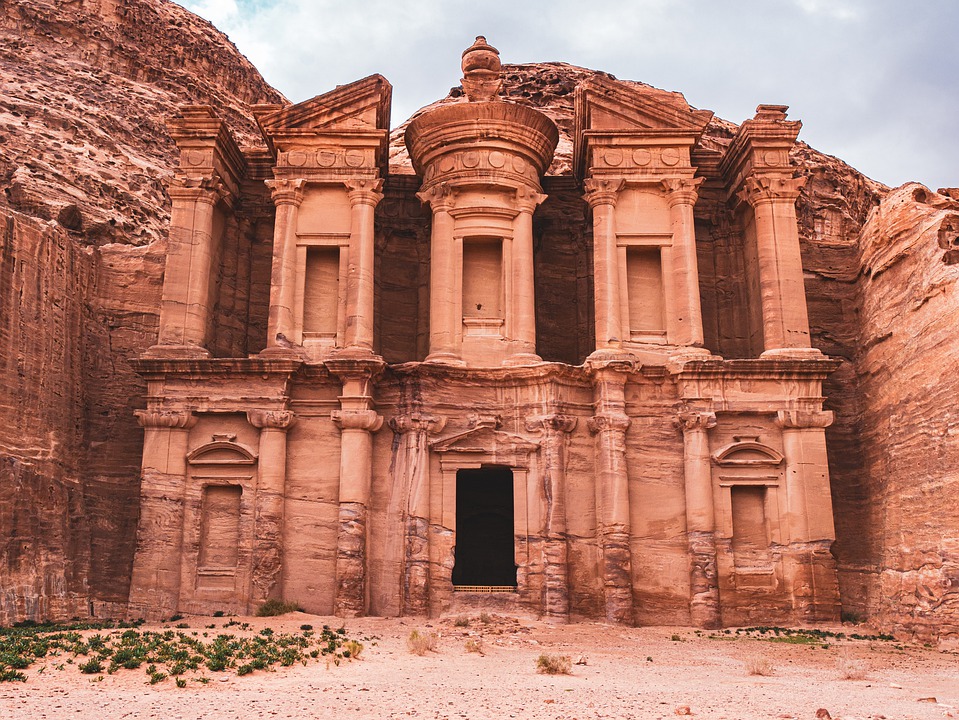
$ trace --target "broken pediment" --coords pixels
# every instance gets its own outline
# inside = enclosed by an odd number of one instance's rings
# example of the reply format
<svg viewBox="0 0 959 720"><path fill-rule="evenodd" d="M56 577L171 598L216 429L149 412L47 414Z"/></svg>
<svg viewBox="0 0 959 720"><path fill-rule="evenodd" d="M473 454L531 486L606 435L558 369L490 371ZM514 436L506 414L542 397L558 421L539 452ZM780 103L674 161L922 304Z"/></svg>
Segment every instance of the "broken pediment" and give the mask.
<svg viewBox="0 0 959 720"><path fill-rule="evenodd" d="M256 455L242 445L228 440L215 440L191 451L187 456L188 464L193 465L252 465L256 463Z"/></svg>

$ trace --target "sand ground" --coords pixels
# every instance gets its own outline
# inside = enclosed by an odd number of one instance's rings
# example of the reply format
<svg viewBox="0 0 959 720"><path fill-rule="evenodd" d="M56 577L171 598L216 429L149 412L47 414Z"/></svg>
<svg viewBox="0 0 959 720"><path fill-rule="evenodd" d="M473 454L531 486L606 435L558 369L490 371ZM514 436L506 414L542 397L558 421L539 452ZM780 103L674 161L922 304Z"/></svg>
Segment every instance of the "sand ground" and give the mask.
<svg viewBox="0 0 959 720"><path fill-rule="evenodd" d="M889 641L829 641L827 648L742 637L709 638L687 628L626 628L596 624L557 625L496 615L484 623L473 613L466 628L451 618L435 620L361 618L347 621L295 613L277 618L246 618L253 634L267 625L278 631L296 631L302 623L345 625L351 637L365 639L361 660L334 665L323 660L239 677L234 672L202 673L212 679L207 685L191 681L181 690L169 680L150 686L142 670L127 670L97 678L81 674L74 664L57 671L44 661L27 670L28 682L0 684L0 719L119 718L328 718L529 719L670 718L686 715L708 719L815 718L821 709L842 720L959 718L959 655L952 651ZM541 653L568 655L587 664L573 665L572 674L550 676L536 673L536 660ZM408 650L407 639L412 629L439 634L437 650L418 657ZM485 655L465 651L469 639L480 640ZM205 628L212 618L185 618L193 629ZM843 679L843 669L864 669L863 679ZM765 676L748 673L765 662L773 673ZM869 630L847 627L830 629L864 633Z"/></svg>

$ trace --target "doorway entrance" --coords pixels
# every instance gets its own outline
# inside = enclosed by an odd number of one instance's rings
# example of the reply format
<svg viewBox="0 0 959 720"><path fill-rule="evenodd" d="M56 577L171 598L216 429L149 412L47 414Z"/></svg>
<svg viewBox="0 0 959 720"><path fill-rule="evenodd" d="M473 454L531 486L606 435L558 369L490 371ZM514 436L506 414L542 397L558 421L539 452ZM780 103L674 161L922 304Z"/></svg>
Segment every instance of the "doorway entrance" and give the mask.
<svg viewBox="0 0 959 720"><path fill-rule="evenodd" d="M476 469L459 469L456 476L456 519L455 562L452 574L453 586L512 589L516 587L516 569L514 543L513 473L508 467L489 466Z"/></svg>

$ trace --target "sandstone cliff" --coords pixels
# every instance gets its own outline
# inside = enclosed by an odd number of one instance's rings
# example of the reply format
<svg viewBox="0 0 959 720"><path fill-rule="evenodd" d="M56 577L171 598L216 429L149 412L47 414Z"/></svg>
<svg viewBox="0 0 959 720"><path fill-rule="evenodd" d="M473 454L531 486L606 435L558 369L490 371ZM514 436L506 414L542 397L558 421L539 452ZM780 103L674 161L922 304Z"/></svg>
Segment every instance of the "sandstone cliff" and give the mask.
<svg viewBox="0 0 959 720"><path fill-rule="evenodd" d="M0 624L23 618L66 617L125 603L135 536L142 431L130 420L145 388L126 362L155 341L169 207L163 180L173 172L177 155L164 123L182 102L213 104L242 143L253 144L258 139L246 105L284 100L216 28L174 4L160 0L13 0L0 4L0 213L4 241L0 250L0 504Z"/></svg>

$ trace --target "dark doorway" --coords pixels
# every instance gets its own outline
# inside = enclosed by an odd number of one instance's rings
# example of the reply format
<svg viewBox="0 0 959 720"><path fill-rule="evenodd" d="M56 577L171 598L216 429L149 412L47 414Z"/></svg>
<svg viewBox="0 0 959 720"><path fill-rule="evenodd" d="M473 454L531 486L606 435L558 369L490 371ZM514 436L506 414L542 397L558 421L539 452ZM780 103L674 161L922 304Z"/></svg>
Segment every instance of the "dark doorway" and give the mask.
<svg viewBox="0 0 959 720"><path fill-rule="evenodd" d="M465 469L457 471L456 486L456 533L455 562L451 580L455 586L516 586L516 568L514 552L514 523L513 478L510 468L493 466L476 469Z"/></svg>

